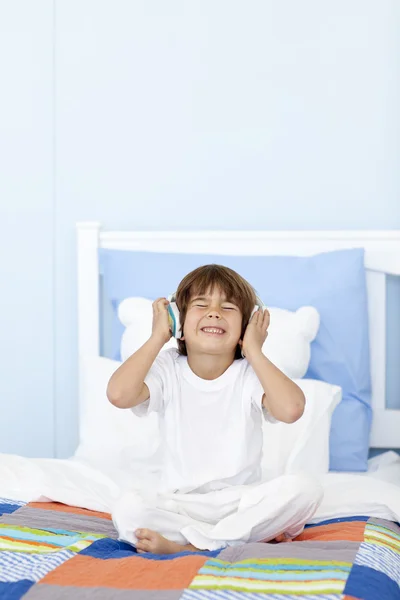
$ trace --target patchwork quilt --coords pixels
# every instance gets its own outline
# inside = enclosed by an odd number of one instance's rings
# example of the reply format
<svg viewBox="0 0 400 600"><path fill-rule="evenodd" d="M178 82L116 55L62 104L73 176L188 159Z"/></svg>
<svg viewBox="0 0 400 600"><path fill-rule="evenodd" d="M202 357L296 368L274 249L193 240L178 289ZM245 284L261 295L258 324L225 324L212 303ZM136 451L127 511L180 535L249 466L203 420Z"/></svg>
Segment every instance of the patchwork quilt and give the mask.
<svg viewBox="0 0 400 600"><path fill-rule="evenodd" d="M254 543L213 552L183 553L166 556L137 553L133 547L118 540L110 515L55 503L23 503L0 498L0 599L15 600L22 598L29 600L109 600L208 600L212 599L247 600L291 600L301 598L305 600L400 600L400 526L393 522L364 516L328 521L307 527L303 533L291 543Z"/></svg>

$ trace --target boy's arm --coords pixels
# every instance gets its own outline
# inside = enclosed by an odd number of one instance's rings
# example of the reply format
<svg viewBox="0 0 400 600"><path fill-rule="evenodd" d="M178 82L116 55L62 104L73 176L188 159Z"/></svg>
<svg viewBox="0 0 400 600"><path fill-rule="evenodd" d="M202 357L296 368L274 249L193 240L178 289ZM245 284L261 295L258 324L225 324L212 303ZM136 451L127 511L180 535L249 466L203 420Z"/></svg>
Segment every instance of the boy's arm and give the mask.
<svg viewBox="0 0 400 600"><path fill-rule="evenodd" d="M305 405L305 398L301 389L266 357L262 354L262 346L267 336L267 331L269 324L269 314L266 309L264 312L258 311L254 314L246 329L242 346L243 353L255 372L264 390L262 401L263 405L275 419L288 423L292 423L298 420L303 414Z"/></svg>
<svg viewBox="0 0 400 600"><path fill-rule="evenodd" d="M110 379L107 388L107 396L110 402L115 406L119 408L132 408L145 401L149 398L150 394L149 389L144 381L157 356L164 345L171 338L171 333L169 329L168 313L166 307L168 303L167 299L162 298L157 300L153 303L153 329L152 334L148 341L119 367L114 373Z"/></svg>
<svg viewBox="0 0 400 600"><path fill-rule="evenodd" d="M164 344L160 344L157 339L151 337L146 343L123 363L114 373L110 379L107 388L107 396L110 402L115 406L119 408L131 408L145 401L149 398L149 390L144 381L154 361Z"/></svg>
<svg viewBox="0 0 400 600"><path fill-rule="evenodd" d="M246 353L246 357L256 374L264 390L264 394L262 400L262 404L273 417L278 420L287 423L292 423L298 420L303 414L305 405L305 398L301 389L271 362L268 358L264 356L261 351Z"/></svg>

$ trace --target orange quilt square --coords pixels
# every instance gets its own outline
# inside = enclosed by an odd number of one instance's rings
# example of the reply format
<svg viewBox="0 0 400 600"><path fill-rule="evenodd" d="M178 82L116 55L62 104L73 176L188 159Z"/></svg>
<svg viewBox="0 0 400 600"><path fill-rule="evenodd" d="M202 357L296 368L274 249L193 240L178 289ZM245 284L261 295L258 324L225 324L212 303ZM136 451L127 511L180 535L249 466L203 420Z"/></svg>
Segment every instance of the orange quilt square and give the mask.
<svg viewBox="0 0 400 600"><path fill-rule="evenodd" d="M364 540L364 534L366 522L353 521L351 522L346 522L336 523L307 528L306 528L301 535L295 538L295 541L318 541L316 540L326 541L341 540L361 542Z"/></svg>
<svg viewBox="0 0 400 600"><path fill-rule="evenodd" d="M199 570L208 558L197 555L182 556L174 559L158 561L135 556L129 558L104 560L91 557L78 555L62 564L43 578L40 583L82 587L105 587L119 589L162 590L183 589L188 587Z"/></svg>

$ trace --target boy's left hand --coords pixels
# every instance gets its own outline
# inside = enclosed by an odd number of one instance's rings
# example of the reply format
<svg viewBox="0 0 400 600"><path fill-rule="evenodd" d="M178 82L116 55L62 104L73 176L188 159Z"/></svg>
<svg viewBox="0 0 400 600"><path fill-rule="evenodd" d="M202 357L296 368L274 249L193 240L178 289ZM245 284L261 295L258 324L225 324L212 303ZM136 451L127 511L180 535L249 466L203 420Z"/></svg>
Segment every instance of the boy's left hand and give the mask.
<svg viewBox="0 0 400 600"><path fill-rule="evenodd" d="M263 312L260 308L251 318L245 332L242 344L242 352L247 357L253 352L260 352L268 334L268 329L270 322L270 314L266 308Z"/></svg>

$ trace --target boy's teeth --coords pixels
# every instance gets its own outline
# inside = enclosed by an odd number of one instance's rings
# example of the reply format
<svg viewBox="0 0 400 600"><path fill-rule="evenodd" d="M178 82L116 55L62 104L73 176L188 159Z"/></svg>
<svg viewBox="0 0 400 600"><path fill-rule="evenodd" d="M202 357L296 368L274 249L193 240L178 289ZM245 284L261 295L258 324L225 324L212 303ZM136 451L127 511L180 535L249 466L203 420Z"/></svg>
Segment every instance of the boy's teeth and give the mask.
<svg viewBox="0 0 400 600"><path fill-rule="evenodd" d="M221 334L225 332L221 329L215 328L203 328L203 331L211 333L217 333Z"/></svg>

